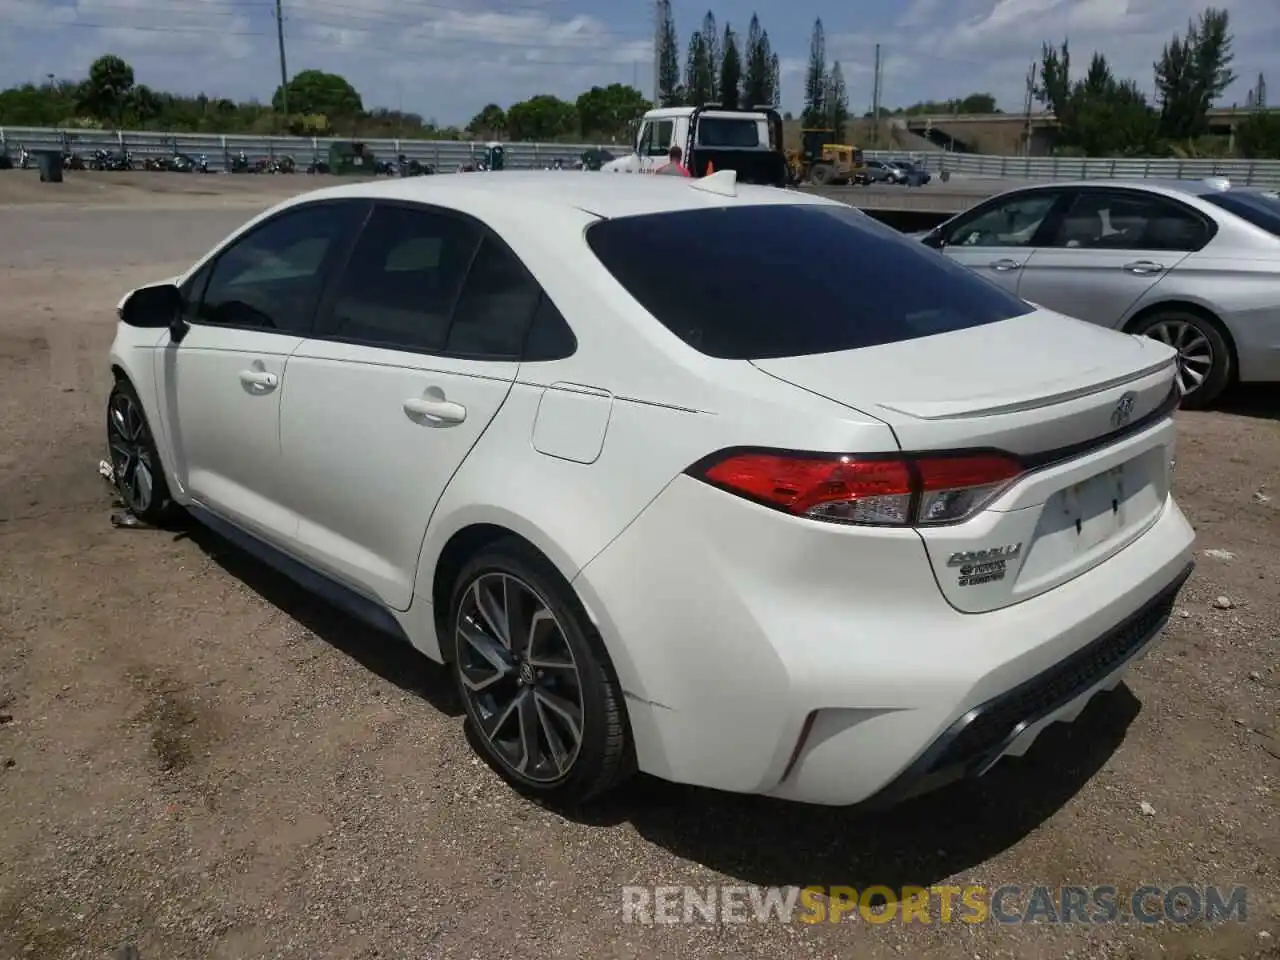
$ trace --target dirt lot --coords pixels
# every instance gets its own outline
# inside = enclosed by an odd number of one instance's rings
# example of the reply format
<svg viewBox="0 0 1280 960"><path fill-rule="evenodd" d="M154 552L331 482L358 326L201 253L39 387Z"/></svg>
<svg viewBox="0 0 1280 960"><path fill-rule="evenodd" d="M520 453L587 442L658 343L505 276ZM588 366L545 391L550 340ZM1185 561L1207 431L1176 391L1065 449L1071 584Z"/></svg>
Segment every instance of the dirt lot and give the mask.
<svg viewBox="0 0 1280 960"><path fill-rule="evenodd" d="M204 196L148 190L141 178L71 175L59 192L20 172L0 174L0 919L0 958L104 958L133 943L144 960L171 958L734 957L1280 957L1280 399L1274 390L1237 393L1224 412L1180 415L1179 498L1200 533L1199 565L1163 641L1115 694L1096 701L1074 727L1051 730L1025 760L1005 763L985 779L873 817L639 782L590 816L570 819L520 801L470 754L444 672L310 599L209 534L114 530L108 523L108 493L95 471L103 449L106 355L119 294L139 282L171 275L291 184L265 178L193 178ZM624 924L621 884L764 885L1111 884L1127 892L1144 883L1248 886L1248 922L1216 926L925 924Z"/></svg>

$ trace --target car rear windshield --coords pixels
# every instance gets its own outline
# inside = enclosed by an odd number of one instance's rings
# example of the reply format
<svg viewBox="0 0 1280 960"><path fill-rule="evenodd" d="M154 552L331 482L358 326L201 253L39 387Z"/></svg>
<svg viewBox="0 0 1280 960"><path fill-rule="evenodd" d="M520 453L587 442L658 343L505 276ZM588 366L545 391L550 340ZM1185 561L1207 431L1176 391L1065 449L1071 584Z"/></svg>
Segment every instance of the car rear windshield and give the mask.
<svg viewBox="0 0 1280 960"><path fill-rule="evenodd" d="M1249 191L1226 191L1204 195L1203 199L1219 207L1280 238L1280 200L1271 194Z"/></svg>
<svg viewBox="0 0 1280 960"><path fill-rule="evenodd" d="M758 122L755 118L730 118L700 117L697 126L697 145L713 148L755 148L760 146Z"/></svg>
<svg viewBox="0 0 1280 960"><path fill-rule="evenodd" d="M768 204L693 210L601 220L589 227L585 236L594 254L635 300L681 340L704 355L727 359L759 359L820 354L897 342L989 324L1032 312L1034 308L937 252L848 207L822 204Z"/></svg>

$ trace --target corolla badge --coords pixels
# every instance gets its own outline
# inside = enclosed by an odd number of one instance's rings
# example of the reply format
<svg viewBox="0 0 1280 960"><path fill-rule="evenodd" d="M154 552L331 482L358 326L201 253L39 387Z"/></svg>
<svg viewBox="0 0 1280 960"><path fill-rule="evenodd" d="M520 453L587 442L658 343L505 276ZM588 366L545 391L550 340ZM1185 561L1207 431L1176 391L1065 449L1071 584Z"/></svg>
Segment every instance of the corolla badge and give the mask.
<svg viewBox="0 0 1280 960"><path fill-rule="evenodd" d="M1134 408L1136 404L1137 396L1135 392L1125 392L1120 398L1111 414L1111 423L1114 428L1122 428L1131 422Z"/></svg>

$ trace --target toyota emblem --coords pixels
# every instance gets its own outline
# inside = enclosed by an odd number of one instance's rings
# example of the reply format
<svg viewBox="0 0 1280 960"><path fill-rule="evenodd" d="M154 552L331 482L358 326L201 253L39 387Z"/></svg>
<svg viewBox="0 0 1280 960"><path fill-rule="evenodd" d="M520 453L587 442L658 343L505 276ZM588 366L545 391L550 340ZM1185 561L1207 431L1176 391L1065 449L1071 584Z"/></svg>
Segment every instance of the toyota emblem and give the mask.
<svg viewBox="0 0 1280 960"><path fill-rule="evenodd" d="M1119 400L1111 415L1111 423L1114 428L1122 428L1130 423L1137 397L1134 392L1126 392Z"/></svg>

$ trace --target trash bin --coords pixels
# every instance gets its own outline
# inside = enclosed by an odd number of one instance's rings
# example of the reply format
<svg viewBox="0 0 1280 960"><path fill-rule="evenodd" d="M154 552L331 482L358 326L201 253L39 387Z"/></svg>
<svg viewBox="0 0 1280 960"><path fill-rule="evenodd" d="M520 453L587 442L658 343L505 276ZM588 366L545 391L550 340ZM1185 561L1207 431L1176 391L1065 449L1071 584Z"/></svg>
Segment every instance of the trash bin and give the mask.
<svg viewBox="0 0 1280 960"><path fill-rule="evenodd" d="M61 151L39 151L37 157L41 182L58 183L63 182L63 155Z"/></svg>

